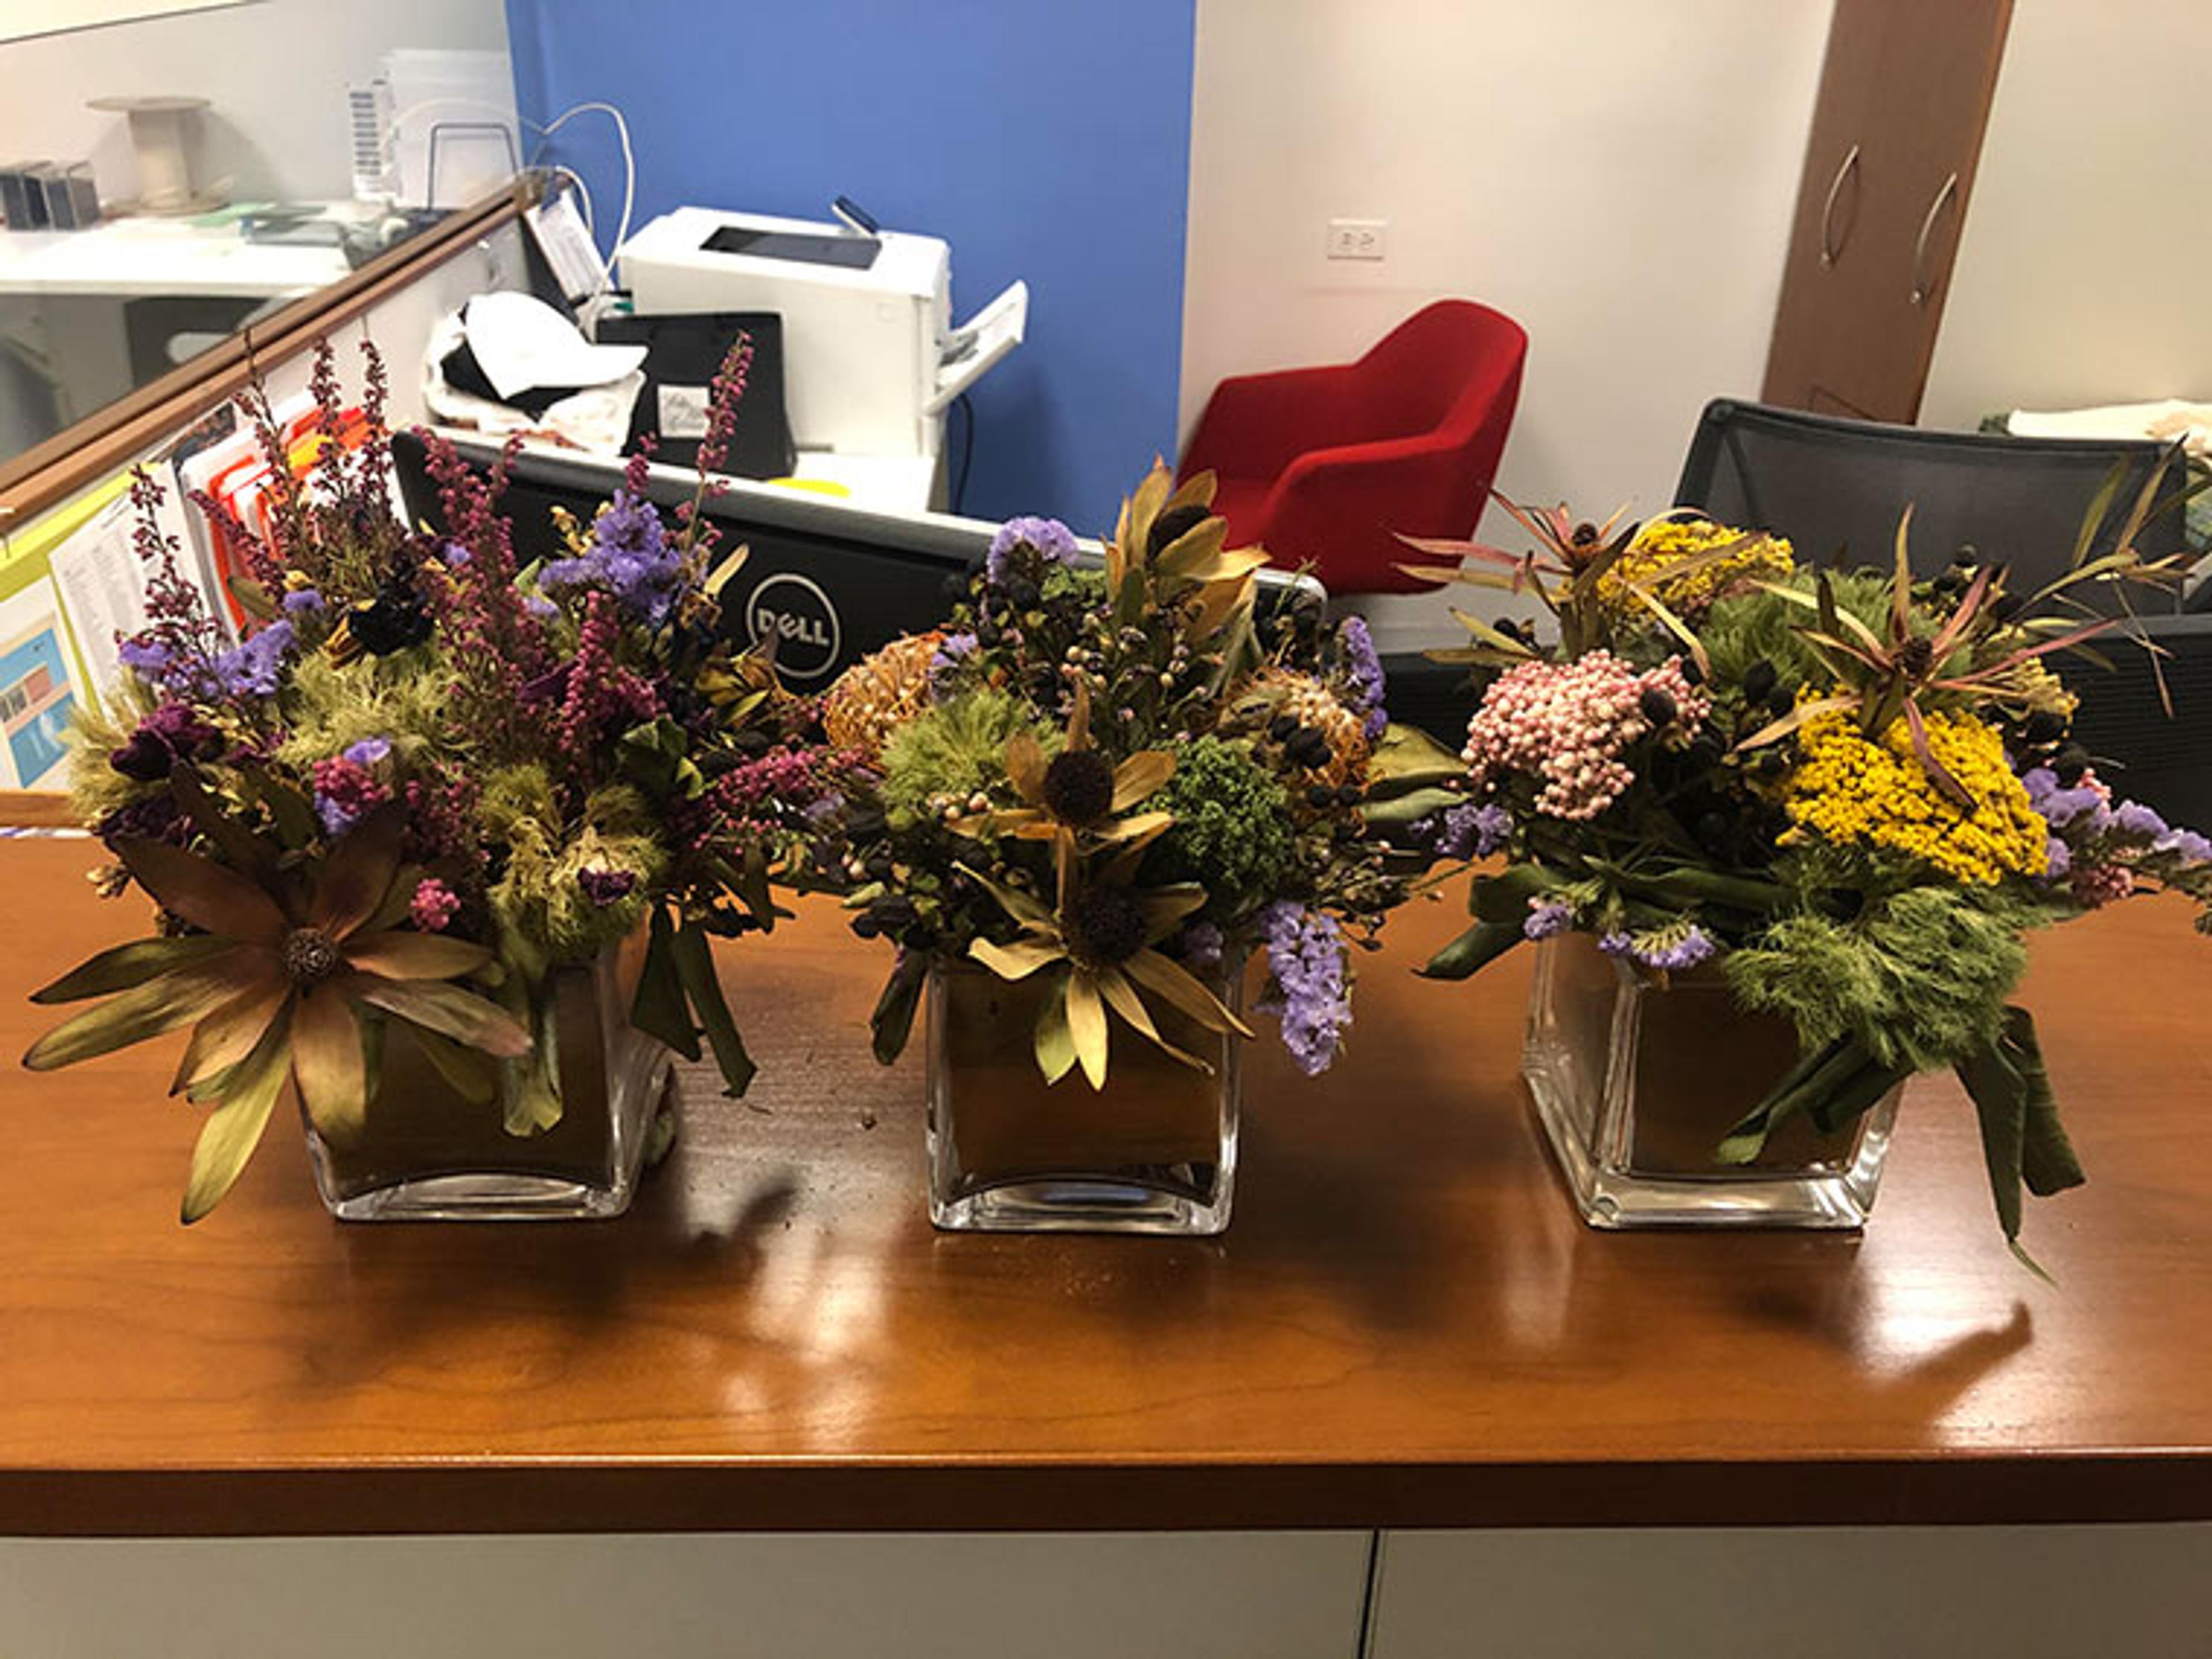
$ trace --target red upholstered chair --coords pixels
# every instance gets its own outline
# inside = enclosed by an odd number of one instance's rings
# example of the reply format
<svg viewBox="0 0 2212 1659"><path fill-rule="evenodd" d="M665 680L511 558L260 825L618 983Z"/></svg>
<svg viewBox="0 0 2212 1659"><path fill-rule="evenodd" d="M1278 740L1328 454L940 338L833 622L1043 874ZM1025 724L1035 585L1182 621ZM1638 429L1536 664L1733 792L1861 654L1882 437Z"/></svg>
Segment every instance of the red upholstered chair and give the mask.
<svg viewBox="0 0 2212 1659"><path fill-rule="evenodd" d="M1260 544L1283 566L1310 563L1332 593L1412 592L1427 587L1396 568L1421 557L1396 540L1396 533L1457 538L1471 535L1486 502L1516 407L1528 340L1521 326L1498 312L1468 301L1439 301L1413 315L1353 363L1228 378L1218 386L1194 430L1178 471L1183 477L1212 469L1219 480L1215 507L1230 521L1231 545Z"/></svg>

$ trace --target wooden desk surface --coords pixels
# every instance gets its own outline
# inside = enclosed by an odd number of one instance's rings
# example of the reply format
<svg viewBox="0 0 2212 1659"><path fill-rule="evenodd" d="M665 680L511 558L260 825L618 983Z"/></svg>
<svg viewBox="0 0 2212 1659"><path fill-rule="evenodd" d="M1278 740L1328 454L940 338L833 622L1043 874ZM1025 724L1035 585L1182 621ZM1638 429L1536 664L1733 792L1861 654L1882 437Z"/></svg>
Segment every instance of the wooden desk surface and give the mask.
<svg viewBox="0 0 2212 1659"><path fill-rule="evenodd" d="M568 1226L336 1225L317 1205L298 1138L280 1126L230 1200L189 1232L173 1217L198 1114L164 1098L173 1045L155 1045L48 1078L0 1073L9 1174L0 1225L0 1534L1545 1524L2212 1518L2212 1066L2205 1037L2212 953L2179 905L2139 903L2039 939L2030 992L2091 1186L2031 1209L2029 1241L2061 1283L2044 1287L2009 1260L1990 1215L1970 1109L1947 1079L1916 1083L1867 1235L1597 1235L1579 1225L1545 1157L1516 1074L1527 963L1508 961L1471 986L1431 985L1406 973L1457 920L1456 896L1398 920L1394 948L1368 963L1350 1054L1318 1085L1296 1079L1269 1033L1249 1066L1237 1219L1221 1242L933 1235L922 1205L920 1058L879 1070L862 1032L884 959L823 909L724 969L763 1076L745 1105L693 1093L681 1148L623 1221ZM104 907L80 883L88 842L0 845L9 940L0 964L0 1044L12 1059L46 1020L24 994L140 920L136 901Z"/></svg>

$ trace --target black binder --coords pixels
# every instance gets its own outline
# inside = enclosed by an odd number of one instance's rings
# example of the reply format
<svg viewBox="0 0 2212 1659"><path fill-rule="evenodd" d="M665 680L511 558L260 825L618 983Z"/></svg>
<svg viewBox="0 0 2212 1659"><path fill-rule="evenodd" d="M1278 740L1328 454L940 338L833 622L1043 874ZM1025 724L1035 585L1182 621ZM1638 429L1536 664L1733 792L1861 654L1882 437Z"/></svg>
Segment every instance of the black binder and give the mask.
<svg viewBox="0 0 2212 1659"><path fill-rule="evenodd" d="M644 344L648 351L642 368L647 380L634 412L629 449L651 438L655 460L681 466L696 464L709 384L741 331L751 337L753 356L732 440L720 471L753 480L789 476L796 459L786 410L781 316L771 312L609 316L601 319L596 332L599 343Z"/></svg>

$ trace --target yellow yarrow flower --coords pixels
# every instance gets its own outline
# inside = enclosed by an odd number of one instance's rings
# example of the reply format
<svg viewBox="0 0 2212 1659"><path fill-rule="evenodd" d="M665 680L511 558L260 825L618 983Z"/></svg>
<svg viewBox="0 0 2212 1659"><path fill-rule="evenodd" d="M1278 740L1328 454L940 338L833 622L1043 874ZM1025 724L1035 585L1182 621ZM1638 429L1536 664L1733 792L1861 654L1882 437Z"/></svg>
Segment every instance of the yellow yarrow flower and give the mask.
<svg viewBox="0 0 2212 1659"><path fill-rule="evenodd" d="M1966 883L1994 884L2008 874L2040 876L2047 867L2049 831L2007 761L1998 732L1970 714L1929 713L1925 720L1929 749L1977 803L1972 813L1963 811L1938 791L1917 757L1907 723L1899 717L1876 740L1863 735L1851 710L1836 710L1815 717L1797 730L1801 761L1785 780L1784 805L1798 829L1837 843L1861 842L1910 854Z"/></svg>
<svg viewBox="0 0 2212 1659"><path fill-rule="evenodd" d="M1746 580L1785 578L1794 568L1794 552L1789 541L1778 537L1757 535L1701 519L1657 520L1644 526L1619 559L1598 580L1599 596L1608 608L1620 612L1641 611L1627 590L1632 585L1644 587L1676 613L1695 617L1709 608L1715 599ZM1671 568L1740 538L1743 544L1730 554L1684 574L1669 575Z"/></svg>

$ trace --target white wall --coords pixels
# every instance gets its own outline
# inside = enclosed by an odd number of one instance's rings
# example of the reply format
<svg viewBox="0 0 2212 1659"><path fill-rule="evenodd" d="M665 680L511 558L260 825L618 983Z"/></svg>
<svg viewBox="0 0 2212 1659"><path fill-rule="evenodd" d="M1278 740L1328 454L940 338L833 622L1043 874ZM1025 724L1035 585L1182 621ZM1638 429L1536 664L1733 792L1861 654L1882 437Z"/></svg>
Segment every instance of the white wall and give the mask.
<svg viewBox="0 0 2212 1659"><path fill-rule="evenodd" d="M352 195L345 85L374 75L383 53L398 47L507 50L502 0L265 0L226 10L169 16L0 46L0 159L91 160L103 198L125 198L137 193L137 169L123 117L88 110L87 100L112 94L191 94L210 99L193 168L196 185L224 182L232 199L339 199Z"/></svg>
<svg viewBox="0 0 2212 1659"><path fill-rule="evenodd" d="M2205 77L2212 61L2212 7L2156 0L2017 0L1985 141L1923 410L1923 425L1972 428L1986 413L2018 407L2048 409L2174 397L2212 400L2212 208L2206 204Z"/></svg>
<svg viewBox="0 0 2212 1659"><path fill-rule="evenodd" d="M1562 500L1601 516L1626 499L1644 513L1667 505L1698 410L1715 394L1756 395L1762 374L1832 0L1199 0L1183 362L1183 432L1224 374L1350 358L1431 299L1459 295L1493 305L1522 322L1532 342L1519 412L1498 483L1516 499ZM1332 216L1388 219L1388 260L1376 265L1324 260L1323 225Z"/></svg>

